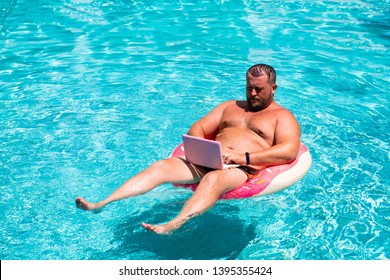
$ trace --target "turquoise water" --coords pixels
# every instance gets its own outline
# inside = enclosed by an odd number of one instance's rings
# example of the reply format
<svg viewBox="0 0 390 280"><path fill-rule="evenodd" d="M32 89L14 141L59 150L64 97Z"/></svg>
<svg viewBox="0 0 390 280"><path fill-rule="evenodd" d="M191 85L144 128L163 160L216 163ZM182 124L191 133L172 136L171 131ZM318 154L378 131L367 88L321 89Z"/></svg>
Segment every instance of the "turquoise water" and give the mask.
<svg viewBox="0 0 390 280"><path fill-rule="evenodd" d="M390 1L250 1L184 0L180 1L102 0L0 0L0 214L0 259L377 259L390 259L389 169L390 145L389 105L390 63ZM277 101L295 114L302 127L302 140L312 152L313 165L309 173L299 182L283 192L260 198L219 202L213 209L192 221L182 230L170 236L157 236L141 229L140 222L160 223L172 218L190 195L189 191L165 185L141 197L112 204L98 214L75 209L74 198L80 195L90 200L102 199L130 177L157 160L168 156L192 123L223 100L243 98L245 93L245 71L250 65L261 62L273 65L278 73Z"/></svg>

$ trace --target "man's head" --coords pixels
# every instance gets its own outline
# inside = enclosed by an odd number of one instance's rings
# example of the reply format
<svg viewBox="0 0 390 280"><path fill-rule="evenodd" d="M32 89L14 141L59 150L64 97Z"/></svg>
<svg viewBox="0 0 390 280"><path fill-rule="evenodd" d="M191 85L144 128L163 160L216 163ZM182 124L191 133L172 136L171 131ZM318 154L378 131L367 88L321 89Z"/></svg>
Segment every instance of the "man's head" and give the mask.
<svg viewBox="0 0 390 280"><path fill-rule="evenodd" d="M265 64L256 64L249 68L247 72L247 77L249 73L250 74L254 77L267 76L270 83L275 84L276 82L276 72L273 67L270 66Z"/></svg>
<svg viewBox="0 0 390 280"><path fill-rule="evenodd" d="M246 95L249 108L252 111L259 111L266 108L273 102L274 98L274 93L277 87L276 82L276 73L274 69L270 66L263 64L256 64L248 69L246 76Z"/></svg>

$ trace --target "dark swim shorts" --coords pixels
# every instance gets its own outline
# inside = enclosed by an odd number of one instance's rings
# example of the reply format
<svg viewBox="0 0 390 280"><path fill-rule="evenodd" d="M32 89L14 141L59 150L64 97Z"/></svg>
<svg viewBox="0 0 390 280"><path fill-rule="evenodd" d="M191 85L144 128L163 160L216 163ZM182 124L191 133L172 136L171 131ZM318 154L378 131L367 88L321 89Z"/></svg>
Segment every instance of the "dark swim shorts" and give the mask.
<svg viewBox="0 0 390 280"><path fill-rule="evenodd" d="M256 169L255 169L248 166L238 166L237 168L241 170L247 175L248 179L248 180L253 178L255 176L261 171Z"/></svg>

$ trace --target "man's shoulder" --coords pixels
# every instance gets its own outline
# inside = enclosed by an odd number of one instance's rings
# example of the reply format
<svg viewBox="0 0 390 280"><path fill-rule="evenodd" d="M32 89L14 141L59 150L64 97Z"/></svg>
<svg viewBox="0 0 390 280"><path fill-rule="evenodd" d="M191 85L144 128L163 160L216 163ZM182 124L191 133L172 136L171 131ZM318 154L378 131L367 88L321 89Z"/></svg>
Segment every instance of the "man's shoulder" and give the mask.
<svg viewBox="0 0 390 280"><path fill-rule="evenodd" d="M298 122L294 114L289 110L287 108L281 107L275 115L279 124L283 124L283 123L290 126L294 124L298 124L298 126L299 126Z"/></svg>
<svg viewBox="0 0 390 280"><path fill-rule="evenodd" d="M272 110L274 115L279 119L280 118L295 118L294 114L288 109L278 104L271 109Z"/></svg>
<svg viewBox="0 0 390 280"><path fill-rule="evenodd" d="M247 108L247 101L243 100L230 100L225 102L227 106L232 106L242 108Z"/></svg>
<svg viewBox="0 0 390 280"><path fill-rule="evenodd" d="M281 113L293 113L290 110L275 102L276 103L274 103L272 108L269 109L274 110Z"/></svg>

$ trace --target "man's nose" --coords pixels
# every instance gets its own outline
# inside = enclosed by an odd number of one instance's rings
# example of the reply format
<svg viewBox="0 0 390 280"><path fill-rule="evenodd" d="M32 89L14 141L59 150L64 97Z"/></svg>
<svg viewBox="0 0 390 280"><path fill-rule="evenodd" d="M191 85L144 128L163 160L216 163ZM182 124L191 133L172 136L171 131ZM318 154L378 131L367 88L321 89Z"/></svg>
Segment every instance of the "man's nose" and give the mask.
<svg viewBox="0 0 390 280"><path fill-rule="evenodd" d="M251 90L251 95L254 96L258 95L257 94L256 90L254 89Z"/></svg>

